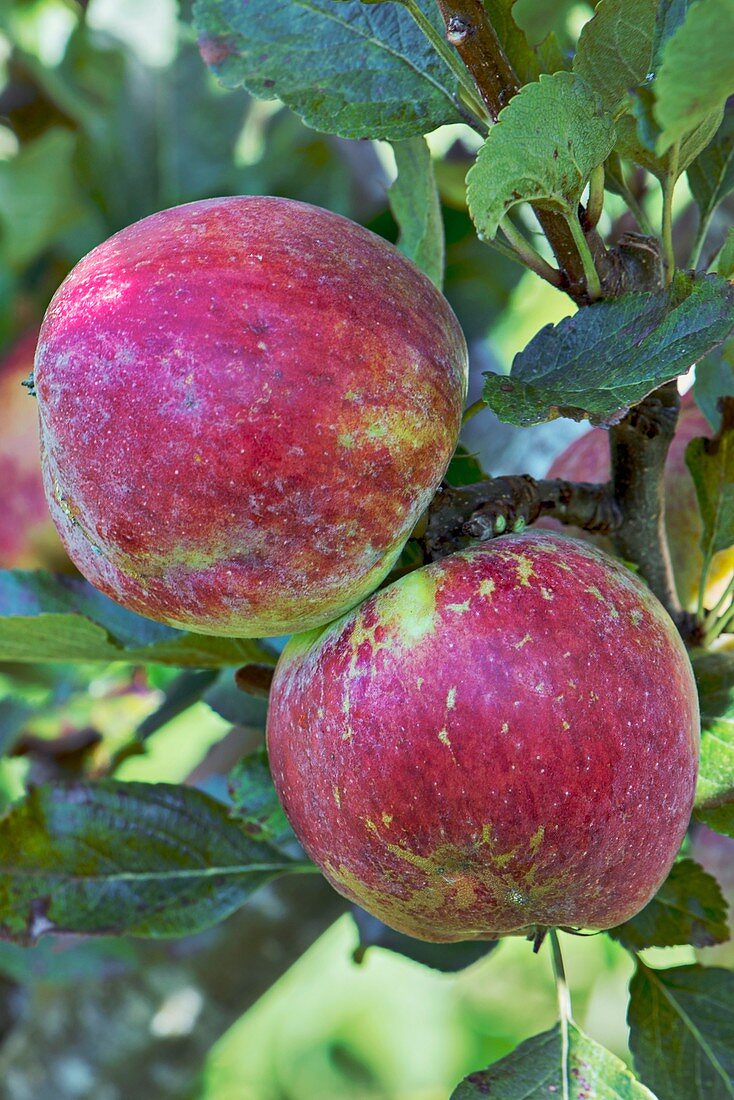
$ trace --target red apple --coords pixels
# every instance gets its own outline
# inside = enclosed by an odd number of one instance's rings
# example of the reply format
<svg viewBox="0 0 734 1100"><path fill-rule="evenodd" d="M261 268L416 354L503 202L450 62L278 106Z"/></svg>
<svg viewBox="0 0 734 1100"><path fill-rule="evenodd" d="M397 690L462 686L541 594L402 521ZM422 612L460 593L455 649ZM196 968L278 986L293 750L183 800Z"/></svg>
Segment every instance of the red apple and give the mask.
<svg viewBox="0 0 734 1100"><path fill-rule="evenodd" d="M398 930L426 940L446 941L523 934L553 926L605 929L629 918L649 901L672 865L689 821L697 772L699 720L696 688L687 654L675 627L659 602L631 572L593 547L565 536L534 531L473 547L401 578L332 625L291 639L275 672L268 722L268 744L274 780L285 810L303 846L338 891Z"/></svg>
<svg viewBox="0 0 734 1100"><path fill-rule="evenodd" d="M677 431L669 451L665 473L666 501L666 523L669 547L680 600L685 607L693 608L697 601L703 560L700 544L702 525L693 481L685 461L685 449L693 438L712 435L710 426L694 400L693 391L683 396ZM547 477L578 481L605 482L610 476L609 435L604 429L594 428L575 440L551 465ZM715 554L709 574L706 596L708 604L714 603L734 571L734 548ZM611 549L611 541L583 532L574 532L607 549ZM556 526L553 520L543 522L544 526Z"/></svg>
<svg viewBox="0 0 734 1100"><path fill-rule="evenodd" d="M457 321L444 298L421 272L396 249L358 225L325 210L280 198L243 197L203 201L163 211L122 230L82 259L56 294L42 327L36 366L47 494L55 520L72 560L94 585L136 612L199 632L248 637L288 632L328 621L363 599L384 578L442 478L457 439L466 384L466 347Z"/></svg>
<svg viewBox="0 0 734 1100"><path fill-rule="evenodd" d="M32 330L18 341L0 362L0 494L0 569L68 568L69 564L55 530L45 499L39 454L38 412L36 402L21 384L30 376L38 333Z"/></svg>

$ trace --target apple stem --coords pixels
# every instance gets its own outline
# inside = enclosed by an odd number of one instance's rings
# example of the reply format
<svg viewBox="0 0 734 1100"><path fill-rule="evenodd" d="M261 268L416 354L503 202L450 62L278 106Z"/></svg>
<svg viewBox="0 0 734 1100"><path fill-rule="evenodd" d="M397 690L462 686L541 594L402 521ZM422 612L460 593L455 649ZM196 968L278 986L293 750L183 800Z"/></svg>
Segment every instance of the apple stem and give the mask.
<svg viewBox="0 0 734 1100"><path fill-rule="evenodd" d="M562 1045L562 1100L570 1100L569 1065L570 1048L569 1037L569 1025L572 1020L572 1010L570 992L568 984L557 929L550 929L548 936L551 947L551 960L556 987Z"/></svg>
<svg viewBox="0 0 734 1100"><path fill-rule="evenodd" d="M462 416L462 425L465 424L480 412L487 407L487 406L483 399L479 398L466 408Z"/></svg>
<svg viewBox="0 0 734 1100"><path fill-rule="evenodd" d="M680 140L675 143L670 152L668 172L663 182L662 230L661 235L663 247L665 282L668 286L672 281L675 269L675 259L672 228L673 218L673 197L679 174L678 166L679 162Z"/></svg>

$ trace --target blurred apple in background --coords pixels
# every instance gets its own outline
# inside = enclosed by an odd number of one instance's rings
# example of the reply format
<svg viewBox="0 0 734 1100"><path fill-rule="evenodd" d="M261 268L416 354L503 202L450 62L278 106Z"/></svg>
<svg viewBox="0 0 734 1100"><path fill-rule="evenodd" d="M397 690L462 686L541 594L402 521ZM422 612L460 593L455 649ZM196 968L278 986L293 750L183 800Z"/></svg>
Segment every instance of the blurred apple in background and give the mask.
<svg viewBox="0 0 734 1100"><path fill-rule="evenodd" d="M678 427L669 451L665 473L666 501L666 523L669 546L679 597L684 607L694 608L697 600L702 564L700 541L702 528L694 484L685 462L686 447L693 438L712 436L712 431L704 415L695 403L693 392L689 391L682 399ZM605 482L610 476L609 436L605 430L596 427L578 438L554 460L546 476L574 481ZM734 548L715 554L709 573L705 601L709 607L716 602L734 568ZM567 532L576 534L613 553L610 539L566 528ZM555 520L544 520L542 526L559 527Z"/></svg>
<svg viewBox="0 0 734 1100"><path fill-rule="evenodd" d="M71 570L71 565L58 537L48 511L43 488L40 459L37 402L21 383L30 376L38 334L37 329L26 333L0 360L0 568Z"/></svg>

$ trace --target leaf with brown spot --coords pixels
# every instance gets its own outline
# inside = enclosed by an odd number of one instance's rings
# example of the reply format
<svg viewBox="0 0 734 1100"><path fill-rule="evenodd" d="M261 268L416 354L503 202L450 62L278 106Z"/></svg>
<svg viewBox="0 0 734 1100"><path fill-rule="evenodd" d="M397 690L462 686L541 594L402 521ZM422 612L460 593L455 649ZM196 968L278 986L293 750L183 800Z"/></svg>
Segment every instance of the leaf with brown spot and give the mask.
<svg viewBox="0 0 734 1100"><path fill-rule="evenodd" d="M557 1027L527 1040L508 1055L484 1071L471 1074L451 1094L450 1100L480 1100L483 1096L496 1100L560 1100L562 1094L562 1066L563 1056L561 1030ZM569 1024L569 1054L568 1075L570 1100L657 1100L653 1095L616 1056L582 1033L574 1024Z"/></svg>
<svg viewBox="0 0 734 1100"><path fill-rule="evenodd" d="M280 874L311 868L291 859L264 842L251 839L229 815L226 807L201 791L173 785L103 781L95 783L51 784L35 788L0 820L0 938L29 944L45 933L126 934L157 937L189 934L214 924L242 905L254 891Z"/></svg>

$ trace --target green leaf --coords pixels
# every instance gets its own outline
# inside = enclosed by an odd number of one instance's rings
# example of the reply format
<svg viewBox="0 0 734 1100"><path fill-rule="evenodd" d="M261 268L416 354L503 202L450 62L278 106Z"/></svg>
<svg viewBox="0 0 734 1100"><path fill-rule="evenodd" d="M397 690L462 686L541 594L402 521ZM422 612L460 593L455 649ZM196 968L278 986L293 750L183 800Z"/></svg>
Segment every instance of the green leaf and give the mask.
<svg viewBox="0 0 734 1100"><path fill-rule="evenodd" d="M232 800L232 813L242 824L246 833L255 839L266 841L280 848L285 843L294 839L294 834L282 808L272 780L266 751L264 746L242 759L228 777L228 787Z"/></svg>
<svg viewBox="0 0 734 1100"><path fill-rule="evenodd" d="M526 85L501 112L467 177L467 201L480 238L494 239L502 218L517 203L527 200L543 208L557 209L575 218L579 200L592 170L606 159L614 145L614 127L611 117L603 110L600 99L578 75L565 72L542 76L537 83Z"/></svg>
<svg viewBox="0 0 734 1100"><path fill-rule="evenodd" d="M582 28L573 65L574 69L599 95L607 111L615 115L625 103L630 89L642 83L650 71L655 39L657 0L602 0L597 6L593 17Z"/></svg>
<svg viewBox="0 0 734 1100"><path fill-rule="evenodd" d="M233 669L224 669L219 674L216 680L203 696L203 701L215 712L233 725L248 727L264 731L267 712L267 700L247 693L238 687L235 681Z"/></svg>
<svg viewBox="0 0 734 1100"><path fill-rule="evenodd" d="M543 328L514 360L510 377L485 373L484 399L504 422L522 425L534 424L563 415L578 419L588 416L594 422L601 422L635 403L663 383L676 377L726 338L734 326L734 286L715 275L697 279L679 273L671 287L646 294L639 293L599 302L554 325Z"/></svg>
<svg viewBox="0 0 734 1100"><path fill-rule="evenodd" d="M724 115L723 121L712 141L689 167L687 173L690 188L699 210L702 222L707 222L716 207L734 188L734 110L727 110ZM724 275L730 275L731 271L722 270L719 265L719 272Z"/></svg>
<svg viewBox="0 0 734 1100"><path fill-rule="evenodd" d="M253 661L274 665L277 655L261 641L199 635L178 630L142 617L122 607L79 578L68 576L54 576L45 572L0 571L0 661L34 662L79 661L92 662L137 661L193 667L214 668Z"/></svg>
<svg viewBox="0 0 734 1100"><path fill-rule="evenodd" d="M515 0L513 7L513 16L528 38L535 45L542 44L551 34L565 32L568 19L569 9L576 6L576 0Z"/></svg>
<svg viewBox="0 0 734 1100"><path fill-rule="evenodd" d="M57 128L47 131L40 137L21 148L20 152L8 160L0 160L0 264L20 271L54 243L72 226L87 213L85 200L74 175L74 160L77 142L76 134L69 130Z"/></svg>
<svg viewBox="0 0 734 1100"><path fill-rule="evenodd" d="M229 817L225 806L195 789L163 784L103 782L37 786L0 821L0 937L27 944L48 932L174 936L193 933L218 921L242 905L255 890L279 874L302 868L269 846L252 840Z"/></svg>
<svg viewBox="0 0 734 1100"><path fill-rule="evenodd" d="M28 721L36 712L37 708L25 701L12 697L0 698L0 756L9 751L13 746Z"/></svg>
<svg viewBox="0 0 734 1100"><path fill-rule="evenodd" d="M670 38L684 21L688 10L695 0L658 0L655 24L655 31L652 56L652 67L655 72L661 63L663 49Z"/></svg>
<svg viewBox="0 0 734 1100"><path fill-rule="evenodd" d="M701 748L695 810L696 817L717 831L734 836L734 653L722 651L716 652L703 651L693 655L693 665L698 687L701 713Z"/></svg>
<svg viewBox="0 0 734 1100"><path fill-rule="evenodd" d="M421 135L445 123L462 121L458 108L458 81L404 8L398 3L368 5L352 0L336 4L331 0L251 0L246 6L238 0L196 0L194 15L202 55L221 81L229 87L244 85L252 94L265 99L279 98L309 125L344 137L398 140ZM427 0L425 13L441 36L446 34L434 0Z"/></svg>
<svg viewBox="0 0 734 1100"><path fill-rule="evenodd" d="M658 65L658 60L667 42L683 21L688 5L686 0L600 0L593 17L582 28L573 67L600 95L605 107L617 118L617 148L621 154L648 169L661 179L668 171L668 157L659 155L660 128L656 115L655 85L651 78ZM678 159L678 172L682 171L711 139L720 121L720 107L705 113L682 143Z"/></svg>
<svg viewBox="0 0 734 1100"><path fill-rule="evenodd" d="M217 678L218 674L217 669L196 670L187 670L179 674L166 689L164 699L160 706L140 724L135 735L137 740L141 743L201 699Z"/></svg>
<svg viewBox="0 0 734 1100"><path fill-rule="evenodd" d="M445 477L448 484L454 487L460 487L472 484L485 479L487 475L483 469L478 457L461 444L459 444L449 464Z"/></svg>
<svg viewBox="0 0 734 1100"><path fill-rule="evenodd" d="M354 953L355 962L362 962L368 950L373 947L383 948L444 973L455 973L468 967L486 956L499 945L499 941L483 941L479 940L444 943L420 940L396 931L383 923L377 918L357 906L353 906L351 912L359 933L359 944Z"/></svg>
<svg viewBox="0 0 734 1100"><path fill-rule="evenodd" d="M484 6L502 47L509 61L519 78L521 85L537 80L541 71L538 57L529 43L524 31L516 23L513 12L516 0L484 0Z"/></svg>
<svg viewBox="0 0 734 1100"><path fill-rule="evenodd" d="M445 207L443 212L446 235L446 271L444 292L457 315L468 342L484 337L508 307L514 290L525 272L520 264L489 248L479 240L470 217L465 212Z"/></svg>
<svg viewBox="0 0 734 1100"><path fill-rule="evenodd" d="M400 230L398 246L430 279L440 290L443 284L445 256L445 241L440 201L429 148L423 136L392 143L398 175L388 192L390 207Z"/></svg>
<svg viewBox="0 0 734 1100"><path fill-rule="evenodd" d="M700 438L691 440L685 451L686 462L695 485L699 508L703 522L701 545L705 560L710 560L716 552L727 549L734 544L734 402L729 402L726 406L719 432L712 439Z"/></svg>
<svg viewBox="0 0 734 1100"><path fill-rule="evenodd" d="M734 227L729 227L726 239L718 258L717 266L717 270L720 275L731 280L734 278Z"/></svg>
<svg viewBox="0 0 734 1100"><path fill-rule="evenodd" d="M630 1043L636 1067L642 1078L655 1092L659 1100L730 1100L734 1095L734 974L726 970L693 965L654 971L639 961L631 983L628 1021L630 1025Z"/></svg>
<svg viewBox="0 0 734 1100"><path fill-rule="evenodd" d="M684 859L674 864L668 877L652 900L630 920L610 930L609 934L629 950L638 951L652 947L663 947L688 944L701 948L728 941L727 905L717 881L692 859Z"/></svg>
<svg viewBox="0 0 734 1100"><path fill-rule="evenodd" d="M487 1070L472 1074L455 1089L449 1100L524 1100L562 1100L562 1041L560 1027L556 1027L526 1041ZM569 1025L569 1072L570 1100L656 1100L647 1088L639 1082L621 1060L581 1032L574 1024Z"/></svg>
<svg viewBox="0 0 734 1100"><path fill-rule="evenodd" d="M719 398L726 396L734 396L734 339L729 339L697 364L694 389L696 402L715 431L719 428L721 421L721 412L718 406ZM734 232L730 237L734 248Z"/></svg>
<svg viewBox="0 0 734 1100"><path fill-rule="evenodd" d="M721 110L728 96L734 93L734 66L732 62L732 45L734 41L734 0L699 0L689 8L683 22L664 46L660 67L655 80L655 116L662 130L657 143L657 153L663 153L686 134L692 131L708 117Z"/></svg>
<svg viewBox="0 0 734 1100"><path fill-rule="evenodd" d="M660 180L664 180L671 172L671 153L669 149L660 155L657 151L661 131L655 116L655 104L654 85L643 84L630 92L630 112L617 120L617 148L620 154L647 169ZM682 173L712 140L721 123L723 113L720 108L705 116L681 141L677 161L677 174Z"/></svg>

